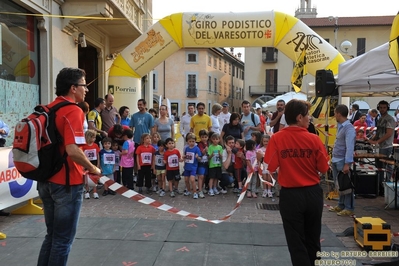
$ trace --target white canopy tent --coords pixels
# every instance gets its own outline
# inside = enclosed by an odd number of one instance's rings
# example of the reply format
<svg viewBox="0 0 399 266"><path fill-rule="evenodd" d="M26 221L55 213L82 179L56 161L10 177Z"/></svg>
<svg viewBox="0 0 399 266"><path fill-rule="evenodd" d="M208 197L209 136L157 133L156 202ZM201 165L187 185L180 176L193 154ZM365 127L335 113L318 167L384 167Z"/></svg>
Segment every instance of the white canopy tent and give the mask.
<svg viewBox="0 0 399 266"><path fill-rule="evenodd" d="M307 100L307 95L303 93L289 92L286 93L278 96L272 100L269 101L262 105L263 108L266 108L275 107L277 103L277 101L282 100L286 101L284 102L286 103L293 99L306 100Z"/></svg>
<svg viewBox="0 0 399 266"><path fill-rule="evenodd" d="M354 96L362 97L367 96L381 97L386 96L399 96L399 75L394 68L394 66L388 55L389 43L384 44L375 48L364 54L340 64L337 81L341 96L345 97Z"/></svg>

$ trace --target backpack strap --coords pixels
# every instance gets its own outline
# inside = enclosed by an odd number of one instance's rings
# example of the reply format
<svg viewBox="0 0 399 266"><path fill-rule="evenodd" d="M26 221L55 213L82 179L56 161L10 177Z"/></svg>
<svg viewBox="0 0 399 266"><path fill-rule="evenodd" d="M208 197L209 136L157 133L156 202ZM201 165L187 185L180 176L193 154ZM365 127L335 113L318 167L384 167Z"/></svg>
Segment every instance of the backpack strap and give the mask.
<svg viewBox="0 0 399 266"><path fill-rule="evenodd" d="M70 179L69 174L70 176L70 171L69 166L66 159L68 155L65 149L63 156L63 160L64 158L63 164L65 165L66 183L66 192L69 193L70 193ZM56 115L56 112L61 108L65 106L70 105L77 104L67 101L63 101L51 107L46 106L50 111L54 112L54 115ZM59 138L61 138L61 136L56 127L55 128L55 129ZM54 116L54 120L55 122L55 118Z"/></svg>
<svg viewBox="0 0 399 266"><path fill-rule="evenodd" d="M254 125L255 128L257 126L255 122L255 116L253 112L251 112L251 119Z"/></svg>

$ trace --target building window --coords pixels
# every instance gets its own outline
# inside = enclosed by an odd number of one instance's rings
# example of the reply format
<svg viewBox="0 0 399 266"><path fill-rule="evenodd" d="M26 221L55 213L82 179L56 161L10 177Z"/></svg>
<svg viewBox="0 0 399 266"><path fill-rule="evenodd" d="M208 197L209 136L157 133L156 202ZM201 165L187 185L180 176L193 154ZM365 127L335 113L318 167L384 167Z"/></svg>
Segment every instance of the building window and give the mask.
<svg viewBox="0 0 399 266"><path fill-rule="evenodd" d="M272 47L262 47L262 61L265 63L273 62L277 62L278 52L278 50L276 48Z"/></svg>
<svg viewBox="0 0 399 266"><path fill-rule="evenodd" d="M187 74L187 97L192 98L198 97L197 96L197 75L195 74Z"/></svg>
<svg viewBox="0 0 399 266"><path fill-rule="evenodd" d="M217 59L218 58L214 57L214 64L213 65L215 70L217 67Z"/></svg>
<svg viewBox="0 0 399 266"><path fill-rule="evenodd" d="M227 94L227 84L228 83L224 82L224 94L225 98Z"/></svg>
<svg viewBox="0 0 399 266"><path fill-rule="evenodd" d="M216 93L217 87L217 78L214 78L214 89Z"/></svg>
<svg viewBox="0 0 399 266"><path fill-rule="evenodd" d="M212 58L209 54L208 59L208 66L211 66L212 64Z"/></svg>
<svg viewBox="0 0 399 266"><path fill-rule="evenodd" d="M211 93L212 89L212 77L210 76L208 76L208 89Z"/></svg>
<svg viewBox="0 0 399 266"><path fill-rule="evenodd" d="M222 61L223 60L219 59L219 69L221 72L222 68Z"/></svg>
<svg viewBox="0 0 399 266"><path fill-rule="evenodd" d="M193 52L191 51L186 53L187 63L198 63L198 54L197 52Z"/></svg>
<svg viewBox="0 0 399 266"><path fill-rule="evenodd" d="M232 66L229 62L229 75L231 75L232 71Z"/></svg>
<svg viewBox="0 0 399 266"><path fill-rule="evenodd" d="M224 70L225 74L227 70L227 63L225 59L224 61Z"/></svg>
<svg viewBox="0 0 399 266"><path fill-rule="evenodd" d="M222 86L222 82L220 79L219 84L219 90L216 90L215 93L218 93L219 91L219 96L221 94Z"/></svg>
<svg viewBox="0 0 399 266"><path fill-rule="evenodd" d="M365 53L366 45L366 39L364 38L358 38L357 41L357 56L361 55Z"/></svg>
<svg viewBox="0 0 399 266"><path fill-rule="evenodd" d="M273 93L277 92L277 88L278 84L277 81L278 81L277 77L278 71L277 69L266 69L266 80L265 82L266 86L265 91L268 93L273 92Z"/></svg>

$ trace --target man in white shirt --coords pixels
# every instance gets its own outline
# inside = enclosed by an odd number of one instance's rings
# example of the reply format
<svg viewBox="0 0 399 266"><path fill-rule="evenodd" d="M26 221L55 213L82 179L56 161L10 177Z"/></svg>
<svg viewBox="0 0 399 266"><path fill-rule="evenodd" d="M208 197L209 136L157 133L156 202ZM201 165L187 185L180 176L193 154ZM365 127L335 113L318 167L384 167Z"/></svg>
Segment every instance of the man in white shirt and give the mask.
<svg viewBox="0 0 399 266"><path fill-rule="evenodd" d="M188 105L188 110L187 114L186 114L181 117L180 124L180 132L183 138L184 140L186 135L186 134L190 132L190 125L191 117L193 117L195 108L194 105Z"/></svg>
<svg viewBox="0 0 399 266"><path fill-rule="evenodd" d="M229 123L230 122L230 118L231 114L229 111L229 104L226 102L225 101L222 105L222 111L219 115L218 117L220 128L221 129L222 129L224 125Z"/></svg>

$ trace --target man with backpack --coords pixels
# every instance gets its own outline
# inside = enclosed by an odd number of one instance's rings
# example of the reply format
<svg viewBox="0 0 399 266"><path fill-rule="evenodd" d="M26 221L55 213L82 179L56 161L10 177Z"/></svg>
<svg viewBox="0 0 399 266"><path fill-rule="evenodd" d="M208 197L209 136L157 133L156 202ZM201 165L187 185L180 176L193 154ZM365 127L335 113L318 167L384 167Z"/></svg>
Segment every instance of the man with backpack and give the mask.
<svg viewBox="0 0 399 266"><path fill-rule="evenodd" d="M84 101L85 96L88 90L85 78L85 71L77 68L64 68L58 74L56 80L56 92L57 98L47 106L51 108L59 103L66 101L72 103L62 107L56 111L55 124L56 128L63 140L59 148L59 152L66 155L66 161L60 170L46 181L37 183L37 187L39 195L43 203L44 217L47 228L47 232L40 251L37 265L41 266L48 265L66 265L70 249L75 236L83 197L83 168L87 169L90 173L97 175L101 174L100 169L91 164L79 146L85 143L83 129L84 115L82 109L75 103Z"/></svg>
<svg viewBox="0 0 399 266"><path fill-rule="evenodd" d="M244 100L241 105L242 107L243 113L241 119L241 123L244 130L244 136L245 140L247 140L251 139L251 133L254 131L261 131L260 128L261 125L259 116L258 115L251 112L250 107L251 109L250 102L246 100Z"/></svg>

